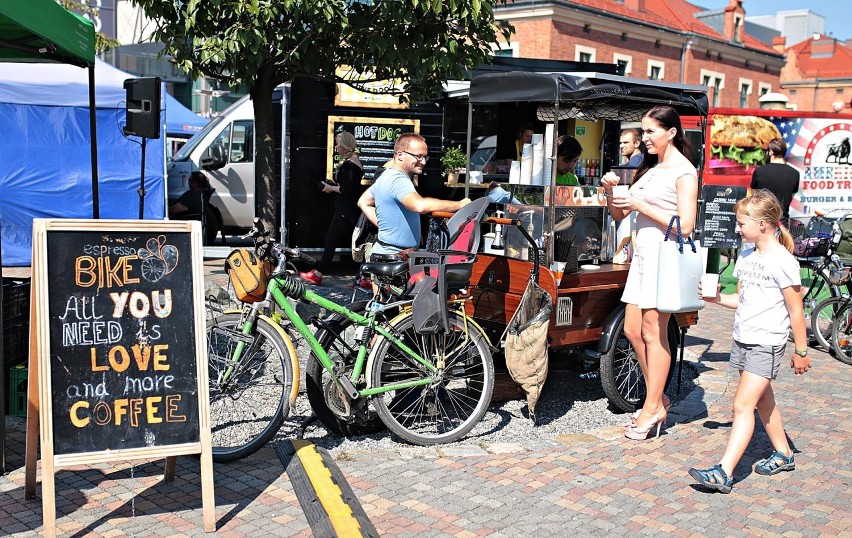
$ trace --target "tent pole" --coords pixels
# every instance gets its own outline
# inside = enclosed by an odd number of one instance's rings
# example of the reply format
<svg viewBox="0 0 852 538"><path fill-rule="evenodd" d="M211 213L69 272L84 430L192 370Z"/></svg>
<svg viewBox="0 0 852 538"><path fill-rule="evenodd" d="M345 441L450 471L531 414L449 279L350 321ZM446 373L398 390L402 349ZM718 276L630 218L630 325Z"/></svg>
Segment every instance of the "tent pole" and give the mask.
<svg viewBox="0 0 852 538"><path fill-rule="evenodd" d="M92 172L92 181L93 219L99 219L98 171L97 152L96 119L95 80L94 63L88 66L89 90L90 122L90 139Z"/></svg>
<svg viewBox="0 0 852 538"><path fill-rule="evenodd" d="M141 158L142 162L141 166L140 187L138 190L139 198L139 218L141 221L144 217L144 201L146 192L145 191L145 172L146 150L146 144L147 138L143 136L141 146Z"/></svg>

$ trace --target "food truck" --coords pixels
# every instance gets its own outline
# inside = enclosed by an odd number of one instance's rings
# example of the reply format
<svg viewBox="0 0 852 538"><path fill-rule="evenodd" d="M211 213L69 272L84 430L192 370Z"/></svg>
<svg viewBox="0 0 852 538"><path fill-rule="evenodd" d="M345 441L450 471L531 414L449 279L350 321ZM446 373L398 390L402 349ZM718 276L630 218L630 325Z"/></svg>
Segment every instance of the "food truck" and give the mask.
<svg viewBox="0 0 852 538"><path fill-rule="evenodd" d="M530 278L538 278L538 284L552 296L553 308L547 335L549 348L578 350L584 359L599 361L602 386L611 403L628 412L644 400L644 381L633 350L623 333L625 307L620 300L630 265L612 262L625 232L610 216L598 185L600 176L612 169L628 184L635 170L618 167L618 135L623 126L635 126L650 108L657 105L673 105L682 116L706 117L708 109L706 87L636 79L600 73L545 73L511 72L479 75L470 82L468 124L473 125L474 115L487 115L500 121L501 106L515 114L519 106L533 116L542 130L547 160L555 162L558 135L587 133L594 128L599 134L595 140L583 139L584 154L600 163L600 169L581 178L582 186L557 186L555 165L544 165L543 179L519 180L505 173L505 161L483 169L483 184L497 180L512 196L502 209L517 225L505 227L493 240L486 239L486 251L477 256L471 281L469 311L488 333L497 342L520 302ZM674 370L677 349L688 327L697 323L697 312L673 315L668 330ZM475 197L480 185L467 183L464 192Z"/></svg>
<svg viewBox="0 0 852 538"><path fill-rule="evenodd" d="M772 138L782 138L787 146L786 162L800 172L800 187L791 204L790 215L796 217L848 208L852 199L852 143L852 115L848 114L784 110L766 110L710 108L707 120L704 179L705 185L721 185L745 188L749 187L754 169L768 161L765 149Z"/></svg>

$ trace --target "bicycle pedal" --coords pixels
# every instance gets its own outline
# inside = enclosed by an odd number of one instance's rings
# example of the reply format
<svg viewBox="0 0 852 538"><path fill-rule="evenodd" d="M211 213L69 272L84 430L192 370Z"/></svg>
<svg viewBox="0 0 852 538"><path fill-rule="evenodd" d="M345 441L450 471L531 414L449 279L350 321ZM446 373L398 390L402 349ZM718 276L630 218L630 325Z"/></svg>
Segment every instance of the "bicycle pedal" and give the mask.
<svg viewBox="0 0 852 538"><path fill-rule="evenodd" d="M352 383L349 378L344 375L337 378L340 385L346 393L348 397L352 400L358 399L359 395L358 391Z"/></svg>

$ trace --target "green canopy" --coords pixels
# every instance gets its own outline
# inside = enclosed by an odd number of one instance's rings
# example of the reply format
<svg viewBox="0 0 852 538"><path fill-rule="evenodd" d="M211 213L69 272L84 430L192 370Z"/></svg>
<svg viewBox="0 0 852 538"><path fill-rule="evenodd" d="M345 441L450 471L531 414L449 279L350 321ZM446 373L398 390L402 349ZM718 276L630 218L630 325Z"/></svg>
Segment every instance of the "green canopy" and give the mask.
<svg viewBox="0 0 852 538"><path fill-rule="evenodd" d="M54 0L0 0L0 62L49 62L73 64L87 69L89 82L89 104L92 174L93 218L99 218L95 92L95 34L92 22L65 9Z"/></svg>
<svg viewBox="0 0 852 538"><path fill-rule="evenodd" d="M54 0L0 0L0 61L30 62L34 61L67 63L82 66L94 65L94 27L91 21L66 10Z"/></svg>

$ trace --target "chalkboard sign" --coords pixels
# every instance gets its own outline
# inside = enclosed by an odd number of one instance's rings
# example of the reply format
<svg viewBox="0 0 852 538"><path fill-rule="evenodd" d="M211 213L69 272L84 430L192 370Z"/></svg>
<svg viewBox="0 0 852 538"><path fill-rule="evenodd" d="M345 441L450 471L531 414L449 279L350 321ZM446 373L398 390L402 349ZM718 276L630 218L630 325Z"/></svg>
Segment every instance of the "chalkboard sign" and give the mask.
<svg viewBox="0 0 852 538"><path fill-rule="evenodd" d="M376 169L392 158L394 145L397 139L401 134L410 132L419 133L420 129L420 119L401 119L339 116L328 116L327 178L333 178L335 158L335 135L343 131L348 131L355 136L359 159L363 165L365 178L372 178Z"/></svg>
<svg viewBox="0 0 852 538"><path fill-rule="evenodd" d="M739 247L741 239L736 230L736 215L734 209L735 203L746 196L746 187L707 185L702 188L701 220L702 224L701 246L708 248L735 248Z"/></svg>
<svg viewBox="0 0 852 538"><path fill-rule="evenodd" d="M173 479L176 455L200 454L204 530L216 530L209 410L200 222L192 221L33 219L33 318L35 322L35 353L31 354L25 492L30 497L34 492L36 430L40 439L42 459L42 498L45 535L55 534L55 503L54 478L55 468L109 461L166 458L165 481Z"/></svg>

